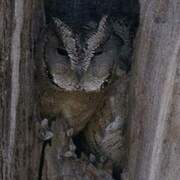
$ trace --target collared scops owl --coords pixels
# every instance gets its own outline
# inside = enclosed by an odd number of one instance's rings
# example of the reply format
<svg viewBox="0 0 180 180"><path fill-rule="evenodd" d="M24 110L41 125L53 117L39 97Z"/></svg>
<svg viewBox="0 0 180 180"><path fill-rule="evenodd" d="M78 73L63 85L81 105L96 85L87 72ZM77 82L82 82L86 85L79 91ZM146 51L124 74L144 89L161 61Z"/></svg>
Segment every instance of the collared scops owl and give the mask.
<svg viewBox="0 0 180 180"><path fill-rule="evenodd" d="M91 22L83 26L76 29L73 29L58 18L53 18L53 27L49 33L47 34L47 38L45 50L45 63L52 82L58 87L67 91L84 91L86 92L99 91L112 82L117 75L120 64L122 64L124 59L128 60L128 56L130 52L128 34L128 29L123 22L112 22L106 15L102 17L99 23ZM124 65L127 69L128 64Z"/></svg>
<svg viewBox="0 0 180 180"><path fill-rule="evenodd" d="M126 106L127 70L129 66L129 60L131 51L130 44L129 29L122 20L113 20L108 15L104 15L97 21L89 21L81 26L75 27L63 21L61 18L53 17L51 22L43 33L41 47L37 53L39 54L38 65L38 73L40 73L39 83L40 95L40 111L42 117L50 119L55 117L60 121L61 119L65 120L69 128L73 129L73 135L74 139L80 133L83 137L84 141L83 150L85 154L97 154L97 161L100 161L101 156L111 160L113 163L118 164L121 158L121 152L123 148L123 142L122 137L123 133L124 121L126 118Z"/></svg>

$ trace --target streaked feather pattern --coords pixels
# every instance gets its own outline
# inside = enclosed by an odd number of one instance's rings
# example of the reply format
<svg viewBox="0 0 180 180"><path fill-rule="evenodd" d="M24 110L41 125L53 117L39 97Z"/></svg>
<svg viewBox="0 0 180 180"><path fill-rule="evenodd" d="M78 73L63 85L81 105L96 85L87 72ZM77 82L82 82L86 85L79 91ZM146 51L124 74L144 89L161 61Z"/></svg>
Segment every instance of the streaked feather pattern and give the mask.
<svg viewBox="0 0 180 180"><path fill-rule="evenodd" d="M84 56L79 56L78 51L78 47L77 43L79 43L78 40L76 40L75 36L70 28L63 22L59 19L57 18L53 18L55 23L58 35L60 36L62 40L69 57L71 62L71 67L73 70L77 69L82 72L87 70L95 53L96 49L102 45L107 39L109 34L108 31L109 30L107 21L108 17L109 16L104 16L99 23L99 25L96 32L92 34L88 40L87 39L86 45L87 45L84 49Z"/></svg>
<svg viewBox="0 0 180 180"><path fill-rule="evenodd" d="M74 69L75 69L75 68L79 63L78 50L77 52L76 40L73 33L69 27L63 22L58 18L53 18L54 22L55 23L58 35L60 36L62 40L69 57L71 62L71 68Z"/></svg>
<svg viewBox="0 0 180 180"><path fill-rule="evenodd" d="M94 55L97 48L101 46L106 40L108 37L108 30L107 21L108 17L107 15L103 17L100 22L97 30L87 41L87 46L85 50L84 48L85 54L82 66L82 67L85 72L88 68L92 58L93 58Z"/></svg>

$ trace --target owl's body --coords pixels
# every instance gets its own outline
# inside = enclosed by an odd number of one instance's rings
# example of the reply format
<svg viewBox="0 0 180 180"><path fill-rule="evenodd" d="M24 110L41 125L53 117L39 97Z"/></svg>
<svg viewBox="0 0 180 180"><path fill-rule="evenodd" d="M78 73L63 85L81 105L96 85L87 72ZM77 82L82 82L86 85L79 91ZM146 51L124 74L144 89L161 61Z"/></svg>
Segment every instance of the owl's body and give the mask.
<svg viewBox="0 0 180 180"><path fill-rule="evenodd" d="M87 124L87 123L91 118L92 116L101 105L104 100L104 97L102 93L98 92L84 93L86 92L72 92L60 90L51 86L47 87L47 85L44 90L44 93L41 94L41 113L42 113L44 117L48 118L59 117L64 118L68 121L69 127L73 128L75 134L79 133Z"/></svg>
<svg viewBox="0 0 180 180"><path fill-rule="evenodd" d="M62 119L66 122L69 129L73 129L73 137L79 133L83 134L85 141L85 153L94 153L99 161L102 156L112 160L115 164L119 164L124 153L122 133L123 134L124 121L126 117L126 99L127 77L127 73L119 68L123 61L128 57L130 52L128 30L121 22L113 22L109 20L107 16L103 16L99 23L91 22L77 31L74 31L59 19L54 19L54 24L49 26L45 32L39 53L41 58L39 71L41 72L39 83L40 91L40 108L42 117L50 119L56 117L59 122ZM124 58L122 55L122 49L124 52Z"/></svg>

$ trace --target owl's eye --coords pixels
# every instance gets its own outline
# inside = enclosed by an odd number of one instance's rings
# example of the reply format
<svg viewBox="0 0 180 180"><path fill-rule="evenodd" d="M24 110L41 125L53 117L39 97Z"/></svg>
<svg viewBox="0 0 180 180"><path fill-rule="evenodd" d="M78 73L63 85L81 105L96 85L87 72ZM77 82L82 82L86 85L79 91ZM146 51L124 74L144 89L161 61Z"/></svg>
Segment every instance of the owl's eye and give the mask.
<svg viewBox="0 0 180 180"><path fill-rule="evenodd" d="M97 56L102 54L103 52L103 48L101 47L100 49L99 47L96 51L94 55Z"/></svg>
<svg viewBox="0 0 180 180"><path fill-rule="evenodd" d="M68 54L66 50L61 48L57 48L57 50L58 54L63 56L67 56Z"/></svg>

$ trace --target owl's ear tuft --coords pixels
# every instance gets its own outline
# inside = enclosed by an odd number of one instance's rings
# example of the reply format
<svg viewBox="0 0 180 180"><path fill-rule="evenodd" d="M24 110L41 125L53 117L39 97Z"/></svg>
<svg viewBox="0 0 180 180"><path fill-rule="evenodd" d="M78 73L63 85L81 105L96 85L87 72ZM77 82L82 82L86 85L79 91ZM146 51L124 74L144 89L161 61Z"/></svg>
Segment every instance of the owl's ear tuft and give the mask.
<svg viewBox="0 0 180 180"><path fill-rule="evenodd" d="M62 26L68 26L66 25L61 21L62 20L56 17L52 17L53 23L55 26L55 28L60 28Z"/></svg>
<svg viewBox="0 0 180 180"><path fill-rule="evenodd" d="M62 33L67 35L68 36L72 36L73 34L73 32L71 28L60 19L56 17L52 17L53 23L57 32L61 34L62 34Z"/></svg>
<svg viewBox="0 0 180 180"><path fill-rule="evenodd" d="M56 24L60 21L62 21L60 19L56 17L52 17L53 22Z"/></svg>
<svg viewBox="0 0 180 180"><path fill-rule="evenodd" d="M57 34L57 35L62 41L66 51L71 63L71 64L73 70L74 68L78 63L78 55L76 46L77 42L76 41L75 36L71 28L58 18L54 17L53 18L53 19L55 27L55 31Z"/></svg>
<svg viewBox="0 0 180 180"><path fill-rule="evenodd" d="M100 21L97 28L96 33L95 31L87 41L87 48L85 50L85 55L83 67L85 71L87 70L90 64L92 59L93 59L94 55L96 55L97 49L106 42L109 36L109 27L108 23L109 17L106 15L104 15Z"/></svg>

